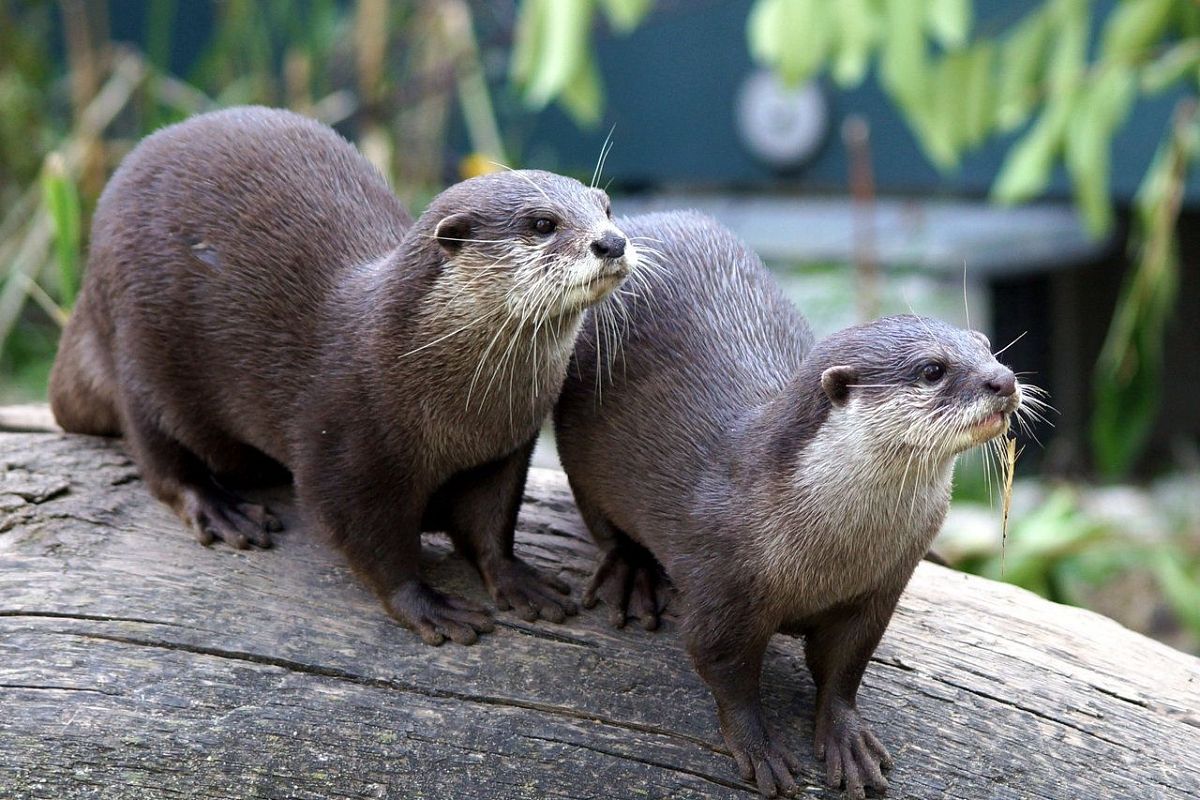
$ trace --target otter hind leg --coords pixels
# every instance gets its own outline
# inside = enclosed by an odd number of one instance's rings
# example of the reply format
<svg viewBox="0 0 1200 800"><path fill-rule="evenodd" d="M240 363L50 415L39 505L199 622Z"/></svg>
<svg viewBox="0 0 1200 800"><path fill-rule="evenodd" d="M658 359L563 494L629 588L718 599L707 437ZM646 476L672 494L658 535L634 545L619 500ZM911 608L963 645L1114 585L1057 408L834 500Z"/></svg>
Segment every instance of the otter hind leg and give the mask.
<svg viewBox="0 0 1200 800"><path fill-rule="evenodd" d="M57 422L65 431L94 435L115 436L121 433L116 403L115 381L109 353L100 341L88 315L83 298L63 333L50 376L49 387L49 398L52 411Z"/></svg>
<svg viewBox="0 0 1200 800"><path fill-rule="evenodd" d="M155 496L172 507L191 529L202 544L207 545L219 539L238 549L244 549L252 545L262 548L271 547L271 533L282 529L282 524L265 506L250 502L224 488L216 479L207 465L189 449L158 426L151 415L131 408L127 402L122 425L126 439L144 480Z"/></svg>
<svg viewBox="0 0 1200 800"><path fill-rule="evenodd" d="M459 551L475 564L491 597L501 611L512 610L525 621L545 620L559 624L577 613L577 606L570 597L571 587L558 577L533 568L514 554L514 534L534 442L532 439L505 457L456 474L440 488L433 499L433 504L443 509L447 531Z"/></svg>
<svg viewBox="0 0 1200 800"><path fill-rule="evenodd" d="M651 552L613 524L599 508L586 499L586 495L576 489L574 492L579 510L601 553L599 562L582 596L584 608L593 608L600 599L609 609L609 621L615 628L622 628L631 617L637 619L645 630L655 630L659 627L661 615L665 608L669 582L661 566Z"/></svg>

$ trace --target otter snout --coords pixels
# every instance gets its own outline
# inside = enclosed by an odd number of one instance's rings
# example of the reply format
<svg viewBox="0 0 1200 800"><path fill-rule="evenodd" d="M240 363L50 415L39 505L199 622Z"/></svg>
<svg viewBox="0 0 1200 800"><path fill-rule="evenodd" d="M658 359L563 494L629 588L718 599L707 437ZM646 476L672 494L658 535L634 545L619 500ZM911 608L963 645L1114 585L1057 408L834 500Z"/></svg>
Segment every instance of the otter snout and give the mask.
<svg viewBox="0 0 1200 800"><path fill-rule="evenodd" d="M1016 393L1016 379L1014 373L1006 367L1001 367L985 380L984 387L986 391L1001 397L1010 397Z"/></svg>
<svg viewBox="0 0 1200 800"><path fill-rule="evenodd" d="M624 236L614 231L608 231L591 243L590 248L597 257L608 259L617 259L623 257L627 243Z"/></svg>

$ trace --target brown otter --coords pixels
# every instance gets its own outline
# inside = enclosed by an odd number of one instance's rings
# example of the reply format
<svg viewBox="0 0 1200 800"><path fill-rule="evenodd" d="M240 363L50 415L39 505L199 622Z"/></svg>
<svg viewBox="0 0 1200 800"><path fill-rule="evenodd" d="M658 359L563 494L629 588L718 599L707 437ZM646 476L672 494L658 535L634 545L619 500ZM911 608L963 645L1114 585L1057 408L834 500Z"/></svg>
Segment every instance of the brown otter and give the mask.
<svg viewBox="0 0 1200 800"><path fill-rule="evenodd" d="M513 531L534 436L557 396L583 310L621 282L635 256L611 221L606 194L550 172L515 171L479 177L447 188L414 223L374 168L335 131L296 114L263 108L239 108L202 115L148 136L124 161L108 184L97 207L83 292L62 341L51 379L51 405L67 431L125 436L149 488L195 529L201 540L267 546L279 523L267 510L228 491L228 480L281 464L293 475L300 510L326 530L395 616L429 643L470 642L493 624L483 606L437 592L421 581L418 562L421 530L445 530L476 565L497 605L558 622L574 611L565 583L536 573L513 555Z"/></svg>
<svg viewBox="0 0 1200 800"><path fill-rule="evenodd" d="M757 257L721 226L695 213L668 213L618 220L631 239L654 243L642 252L664 269L658 283L639 293L623 286L603 305L621 316L624 332L619 354L598 357L598 338L586 321L555 414L559 452L584 520L604 553L584 603L598 592L623 622L631 598L649 628L658 622L652 594L654 559L660 561L682 600L681 624L690 655L717 700L721 731L745 780L755 780L763 795L795 791L796 757L778 745L763 721L758 683L765 646L776 631L805 636L806 658L816 686L815 751L826 762L828 783L863 798L865 785L885 790L889 754L856 711L856 693L865 667L914 568L928 549L948 507L952 470L957 454L1004 432L1023 395L1013 373L994 359L985 337L926 318L901 315L846 329L815 343L807 322L782 293Z"/></svg>

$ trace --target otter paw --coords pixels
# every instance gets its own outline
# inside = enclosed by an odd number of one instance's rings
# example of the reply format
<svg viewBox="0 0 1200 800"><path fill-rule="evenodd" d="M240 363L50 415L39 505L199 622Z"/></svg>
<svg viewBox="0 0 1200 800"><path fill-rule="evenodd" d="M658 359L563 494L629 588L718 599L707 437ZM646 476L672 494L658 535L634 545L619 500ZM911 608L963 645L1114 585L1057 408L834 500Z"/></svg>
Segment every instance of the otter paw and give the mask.
<svg viewBox="0 0 1200 800"><path fill-rule="evenodd" d="M513 610L526 621L534 621L540 618L557 623L563 622L567 617L577 613L577 607L570 597L570 586L556 577L543 575L516 558L500 560L484 567L481 571L490 594L500 610Z"/></svg>
<svg viewBox="0 0 1200 800"><path fill-rule="evenodd" d="M582 596L582 603L586 609L594 607L598 599L608 607L610 624L617 628L622 628L631 616L638 619L645 630L654 630L659 627L662 604L658 601L663 582L658 565L647 552L648 560L622 546L616 546L605 552Z"/></svg>
<svg viewBox="0 0 1200 800"><path fill-rule="evenodd" d="M391 594L384 603L388 612L402 624L417 633L426 644L438 647L448 638L458 644L469 645L477 641L478 634L490 632L494 629L494 623L490 614L483 606L456 595L438 592L420 580L411 580L404 583Z"/></svg>
<svg viewBox="0 0 1200 800"><path fill-rule="evenodd" d="M818 713L814 747L817 757L825 761L827 786L836 789L845 786L847 796L856 800L864 800L868 787L882 794L889 788L882 771L892 768L893 762L887 750L854 708L835 700L822 712Z"/></svg>
<svg viewBox="0 0 1200 800"><path fill-rule="evenodd" d="M249 502L227 492L197 488L188 488L183 491L180 515L195 532L200 543L206 546L219 539L238 549L245 549L252 545L262 548L269 548L272 544L270 533L282 530L282 524L264 505Z"/></svg>
<svg viewBox="0 0 1200 800"><path fill-rule="evenodd" d="M801 790L794 777L801 769L798 759L787 750L778 746L765 734L754 736L747 735L737 739L726 734L725 739L736 763L741 778L746 781L753 781L763 797L793 796Z"/></svg>

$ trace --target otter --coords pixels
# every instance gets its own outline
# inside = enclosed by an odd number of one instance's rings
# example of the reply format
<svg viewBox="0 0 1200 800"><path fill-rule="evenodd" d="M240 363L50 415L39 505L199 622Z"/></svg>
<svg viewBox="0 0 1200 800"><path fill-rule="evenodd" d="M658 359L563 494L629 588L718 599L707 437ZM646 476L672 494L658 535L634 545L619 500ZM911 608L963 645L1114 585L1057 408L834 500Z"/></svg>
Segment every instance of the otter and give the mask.
<svg viewBox="0 0 1200 800"><path fill-rule="evenodd" d="M613 221L607 196L574 180L541 171L509 171L473 178L445 189L414 223L371 164L331 128L291 112L248 106L204 114L155 132L128 154L109 182L96 207L84 285L52 370L49 401L65 431L123 436L150 490L179 514L205 545L219 538L236 547L268 546L280 522L265 506L246 501L229 487L262 476L291 475L300 512L328 534L394 617L432 646L450 640L468 645L494 626L488 608L436 590L422 580L418 563L422 530L444 530L479 572L498 608L558 622L576 611L566 583L533 570L513 555L513 532L534 439L560 388L583 311L618 285L637 259Z"/></svg>
<svg viewBox="0 0 1200 800"><path fill-rule="evenodd" d="M721 732L743 777L768 796L797 791L798 760L779 744L763 720L758 683L765 649L775 632L805 637L806 660L816 686L815 749L830 785L861 799L867 785L883 792L892 758L855 708L857 690L867 664L917 563L923 558L947 511L956 455L1003 433L1023 401L1015 374L995 360L985 336L924 317L896 315L843 330L816 342L802 314L787 300L758 258L720 225L697 213L672 212L617 220L662 270L646 291L623 287L588 315L604 311L620 321L624 333L617 351L585 322L554 417L559 454L582 516L603 554L583 604L600 599L613 606L614 622L623 623L631 605L648 627L656 627L655 568L660 563L681 601L680 622L688 652L716 699Z"/></svg>

